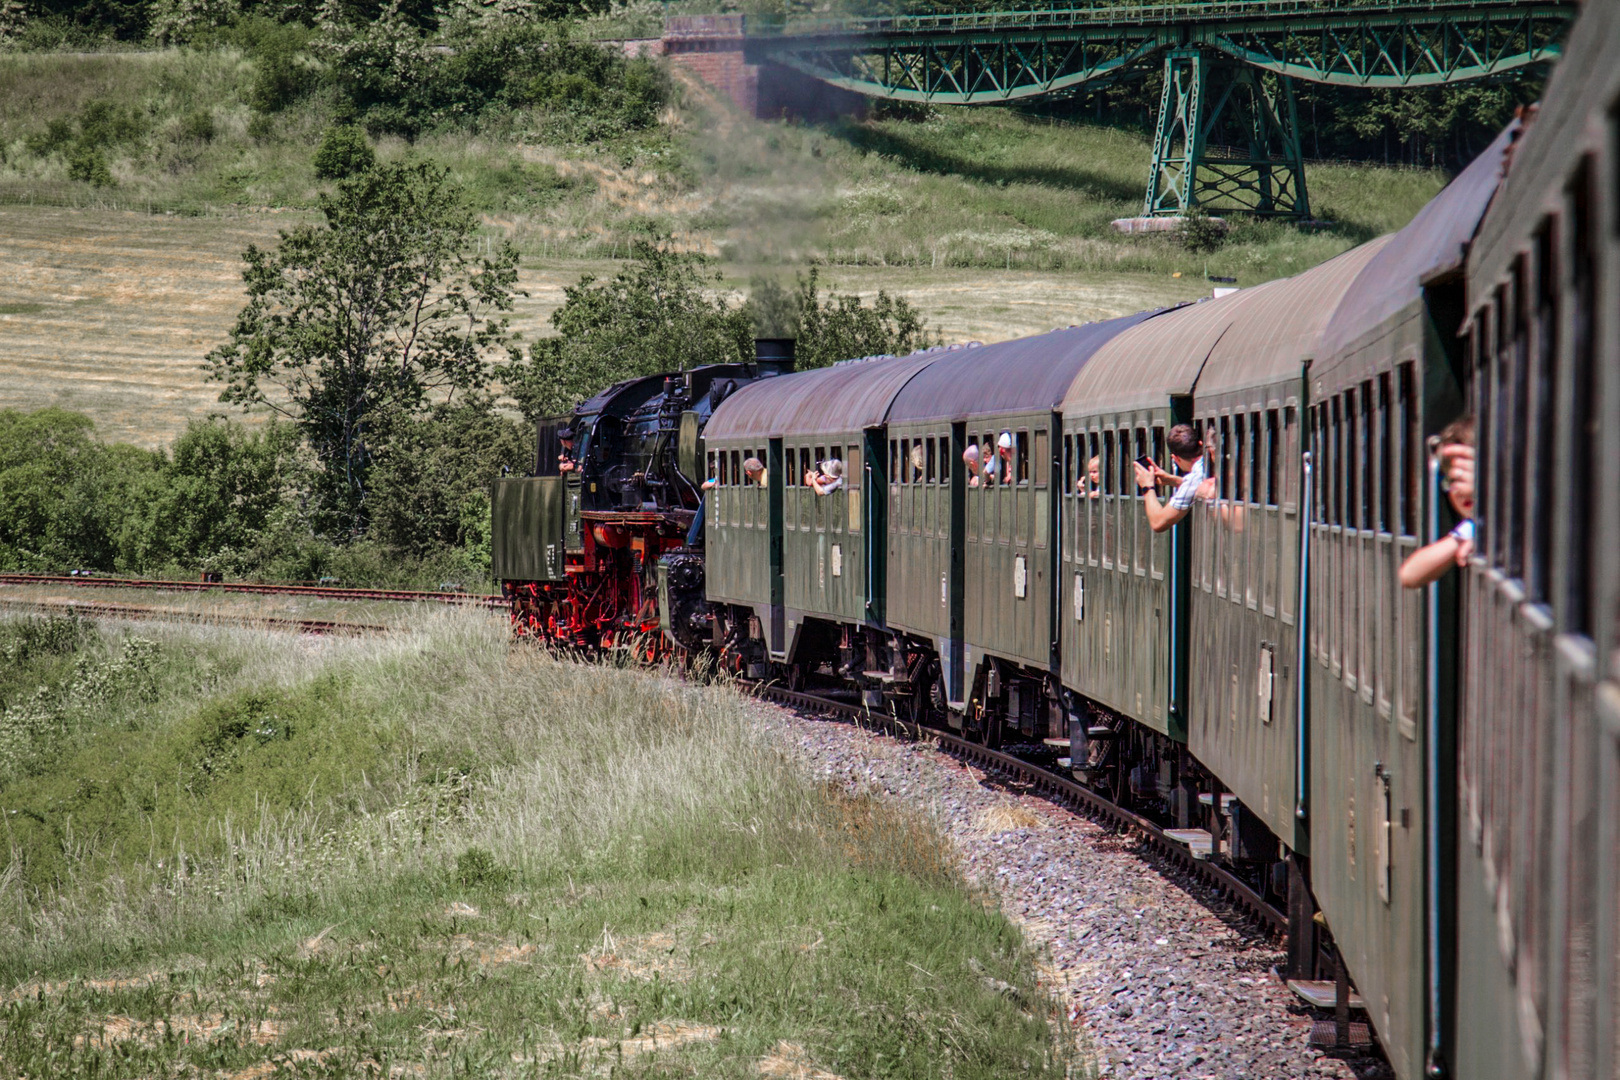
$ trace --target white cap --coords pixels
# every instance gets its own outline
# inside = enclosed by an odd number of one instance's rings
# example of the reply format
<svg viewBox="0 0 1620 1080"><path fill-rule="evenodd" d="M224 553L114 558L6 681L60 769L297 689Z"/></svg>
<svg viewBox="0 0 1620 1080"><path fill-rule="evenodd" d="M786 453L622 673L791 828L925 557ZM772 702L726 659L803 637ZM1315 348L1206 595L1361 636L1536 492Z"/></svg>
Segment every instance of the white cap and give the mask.
<svg viewBox="0 0 1620 1080"><path fill-rule="evenodd" d="M1008 449L1012 448L1013 444L1011 433L1007 431L1003 431L1000 435L998 441L998 446L1003 449Z"/></svg>

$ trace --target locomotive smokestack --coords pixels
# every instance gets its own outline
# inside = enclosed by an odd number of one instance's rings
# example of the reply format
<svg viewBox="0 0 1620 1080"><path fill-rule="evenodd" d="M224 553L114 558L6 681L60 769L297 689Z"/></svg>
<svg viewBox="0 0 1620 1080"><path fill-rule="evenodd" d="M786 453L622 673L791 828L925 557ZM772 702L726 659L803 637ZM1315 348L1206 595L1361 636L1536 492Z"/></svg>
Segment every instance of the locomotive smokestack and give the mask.
<svg viewBox="0 0 1620 1080"><path fill-rule="evenodd" d="M795 366L795 352L796 338L755 338L755 361L762 375L770 375L791 373Z"/></svg>

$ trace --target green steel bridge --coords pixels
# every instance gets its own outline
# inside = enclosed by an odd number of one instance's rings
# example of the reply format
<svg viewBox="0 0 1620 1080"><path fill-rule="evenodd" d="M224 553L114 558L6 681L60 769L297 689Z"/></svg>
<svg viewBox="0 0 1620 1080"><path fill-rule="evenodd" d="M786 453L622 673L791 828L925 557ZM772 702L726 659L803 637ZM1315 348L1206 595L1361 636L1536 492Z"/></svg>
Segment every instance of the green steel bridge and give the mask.
<svg viewBox="0 0 1620 1080"><path fill-rule="evenodd" d="M948 104L996 104L1082 93L1162 62L1163 86L1143 213L1148 216L1178 215L1193 208L1301 218L1310 217L1293 84L1296 79L1343 86L1382 88L1426 87L1499 76L1558 57L1561 37L1580 7L1575 0L1185 0L1173 3L847 19L748 19L745 49L752 62L772 61L817 79L870 97Z"/></svg>

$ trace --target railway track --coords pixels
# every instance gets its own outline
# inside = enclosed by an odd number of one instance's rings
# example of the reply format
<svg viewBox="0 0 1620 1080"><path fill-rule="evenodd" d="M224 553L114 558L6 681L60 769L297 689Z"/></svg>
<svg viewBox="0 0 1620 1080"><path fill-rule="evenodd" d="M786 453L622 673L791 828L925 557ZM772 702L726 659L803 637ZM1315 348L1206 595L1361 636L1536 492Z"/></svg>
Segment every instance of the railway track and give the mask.
<svg viewBox="0 0 1620 1080"><path fill-rule="evenodd" d="M219 591L229 593L302 596L312 598L350 600L377 600L436 603L504 608L507 602L499 595L403 590L353 588L337 586L234 582L179 581L95 576L0 573L0 585L33 585L140 589L191 592Z"/></svg>
<svg viewBox="0 0 1620 1080"><path fill-rule="evenodd" d="M755 684L756 693L763 698L824 715L836 716L882 727L890 733L913 739L933 739L958 759L1027 783L1035 792L1110 829L1139 837L1157 854L1228 901L1260 932L1273 939L1281 938L1287 931L1287 916L1257 893L1248 883L1215 862L1194 857L1190 847L1171 838L1154 822L1065 777L1026 761L944 731L870 711L861 706L767 684Z"/></svg>
<svg viewBox="0 0 1620 1080"><path fill-rule="evenodd" d="M313 635L358 634L385 632L391 628L383 625L339 621L197 612L98 602L69 601L65 602L29 601L0 598L0 608L56 615L69 614L87 618L117 618L135 620L159 620L294 631Z"/></svg>

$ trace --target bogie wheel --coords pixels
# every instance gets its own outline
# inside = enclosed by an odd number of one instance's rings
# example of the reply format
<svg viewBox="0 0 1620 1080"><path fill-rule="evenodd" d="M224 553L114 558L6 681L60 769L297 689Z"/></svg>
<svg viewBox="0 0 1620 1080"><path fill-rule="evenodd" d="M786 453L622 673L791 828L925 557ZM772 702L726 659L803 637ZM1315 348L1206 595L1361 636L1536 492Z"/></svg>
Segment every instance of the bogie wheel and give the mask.
<svg viewBox="0 0 1620 1080"><path fill-rule="evenodd" d="M806 682L806 665L802 662L786 664L784 681L787 689L794 692L802 692Z"/></svg>
<svg viewBox="0 0 1620 1080"><path fill-rule="evenodd" d="M931 659L922 664L913 685L910 703L911 719L917 723L926 725L942 723L946 705L941 668L937 659Z"/></svg>

